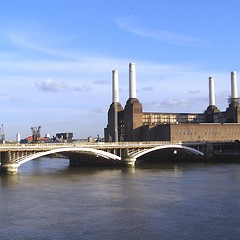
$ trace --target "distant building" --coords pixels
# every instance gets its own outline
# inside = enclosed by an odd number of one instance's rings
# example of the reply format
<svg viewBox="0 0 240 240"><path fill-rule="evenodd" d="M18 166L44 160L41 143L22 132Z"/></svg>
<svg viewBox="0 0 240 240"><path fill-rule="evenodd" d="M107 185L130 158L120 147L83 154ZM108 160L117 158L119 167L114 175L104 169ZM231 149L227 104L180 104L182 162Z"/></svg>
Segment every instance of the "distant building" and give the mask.
<svg viewBox="0 0 240 240"><path fill-rule="evenodd" d="M37 142L34 142L33 137L34 136L30 136L26 138L21 140L20 143L35 143ZM38 141L38 143L44 142L48 142L49 140L49 138L45 137L40 137Z"/></svg>
<svg viewBox="0 0 240 240"><path fill-rule="evenodd" d="M118 89L118 78L116 69L113 72L113 78L112 103L108 111L108 122L107 126L104 130L104 141L170 141L175 142L192 141L229 141L240 140L240 108L239 99L237 93L237 80L235 71L231 73L231 97L229 100L229 105L226 111L221 112L215 104L214 81L212 77L209 78L209 105L204 113L172 113L150 112L143 112L142 105L136 95L136 81L135 64L131 63L129 65L129 97L124 108L122 106L119 102Z"/></svg>
<svg viewBox="0 0 240 240"><path fill-rule="evenodd" d="M56 136L56 140L62 142L72 142L73 135L74 134L69 132L65 132L63 133L57 133Z"/></svg>

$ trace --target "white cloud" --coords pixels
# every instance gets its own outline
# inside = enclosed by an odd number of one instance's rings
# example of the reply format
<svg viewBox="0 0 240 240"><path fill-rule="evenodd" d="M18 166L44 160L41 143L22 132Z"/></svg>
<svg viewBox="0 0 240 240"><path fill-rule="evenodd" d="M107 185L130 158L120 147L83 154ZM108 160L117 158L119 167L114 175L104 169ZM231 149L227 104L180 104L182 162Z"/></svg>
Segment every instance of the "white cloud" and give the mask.
<svg viewBox="0 0 240 240"><path fill-rule="evenodd" d="M76 86L71 86L67 84L66 84L62 81L58 81L52 79L52 78L48 78L44 80L39 82L35 82L35 84L37 87L39 89L43 91L57 92L68 91L69 91L88 92L92 90L92 88L90 85Z"/></svg>
<svg viewBox="0 0 240 240"><path fill-rule="evenodd" d="M152 86L145 86L147 87L143 87L142 90L145 91L151 91L155 88Z"/></svg>
<svg viewBox="0 0 240 240"><path fill-rule="evenodd" d="M200 93L200 90L192 90L187 92L190 94L196 94Z"/></svg>
<svg viewBox="0 0 240 240"><path fill-rule="evenodd" d="M70 91L71 90L82 92L90 92L92 89L93 88L89 85L84 85L84 86L70 87Z"/></svg>
<svg viewBox="0 0 240 240"><path fill-rule="evenodd" d="M184 107L191 105L191 101L184 99L171 98L164 100L162 103L162 104L172 108L179 107L185 106Z"/></svg>
<svg viewBox="0 0 240 240"><path fill-rule="evenodd" d="M9 100L14 102L18 102L23 101L23 98L21 98L17 96L10 96Z"/></svg>
<svg viewBox="0 0 240 240"><path fill-rule="evenodd" d="M146 28L142 26L138 26L129 18L119 18L115 20L119 28L126 30L135 34L143 37L152 38L162 42L173 44L189 46L204 47L211 47L214 45L207 40L184 35L165 30L157 29Z"/></svg>
<svg viewBox="0 0 240 240"><path fill-rule="evenodd" d="M185 99L171 98L170 98L163 100L158 102L158 101L147 103L144 105L149 109L165 109L167 108L172 110L176 108L177 109L184 107L184 108L189 106L193 103L189 100Z"/></svg>
<svg viewBox="0 0 240 240"><path fill-rule="evenodd" d="M110 83L110 81L108 80L98 80L94 82L94 84L105 85Z"/></svg>
<svg viewBox="0 0 240 240"><path fill-rule="evenodd" d="M13 47L16 55L16 52L21 52L24 48L24 54L27 55L30 53L44 54L54 56L60 58L69 58L69 55L65 52L61 50L56 48L57 44L67 41L66 35L57 36L59 35L55 32L49 32L37 25L33 23L25 22L15 22L9 25L1 26L0 34L1 32L0 42L4 44Z"/></svg>
<svg viewBox="0 0 240 240"><path fill-rule="evenodd" d="M51 78L49 78L40 82L36 82L36 86L41 90L45 91L58 92L65 90L68 88L64 82L59 81L55 81Z"/></svg>

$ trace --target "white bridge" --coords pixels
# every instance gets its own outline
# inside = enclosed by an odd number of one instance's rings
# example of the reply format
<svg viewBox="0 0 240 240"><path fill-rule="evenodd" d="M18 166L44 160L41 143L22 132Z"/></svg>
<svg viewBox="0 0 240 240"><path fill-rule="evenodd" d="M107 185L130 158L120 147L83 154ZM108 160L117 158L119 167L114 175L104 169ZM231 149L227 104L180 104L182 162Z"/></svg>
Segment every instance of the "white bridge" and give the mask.
<svg viewBox="0 0 240 240"><path fill-rule="evenodd" d="M0 144L0 169L9 173L17 173L19 166L27 162L40 157L55 154L60 154L68 157L70 161L70 165L104 165L118 165L135 166L136 161L141 157L150 153L157 153L161 157L161 152L157 150L170 149L176 155L180 150L185 152L194 156L202 157L203 155L204 144L203 143L195 145L193 144L188 146L180 143L176 144L165 142L129 142L107 143L100 142L96 143L74 142L76 143L69 143L63 144L59 143L53 144L49 143L31 144Z"/></svg>

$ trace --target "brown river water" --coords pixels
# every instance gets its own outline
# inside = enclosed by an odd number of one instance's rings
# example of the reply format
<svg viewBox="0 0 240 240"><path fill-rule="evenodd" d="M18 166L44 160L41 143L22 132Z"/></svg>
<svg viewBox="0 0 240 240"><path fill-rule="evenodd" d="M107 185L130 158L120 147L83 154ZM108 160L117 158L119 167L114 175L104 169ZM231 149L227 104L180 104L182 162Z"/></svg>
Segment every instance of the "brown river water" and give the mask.
<svg viewBox="0 0 240 240"><path fill-rule="evenodd" d="M113 239L193 239L229 239L240 239L240 164L170 163L159 163L133 169L119 168L114 169L108 168L69 168L67 159L59 158L49 158L45 157L23 164L19 169L19 174L11 176L0 175L0 240L28 240L32 239L47 240L54 239L58 240Z"/></svg>

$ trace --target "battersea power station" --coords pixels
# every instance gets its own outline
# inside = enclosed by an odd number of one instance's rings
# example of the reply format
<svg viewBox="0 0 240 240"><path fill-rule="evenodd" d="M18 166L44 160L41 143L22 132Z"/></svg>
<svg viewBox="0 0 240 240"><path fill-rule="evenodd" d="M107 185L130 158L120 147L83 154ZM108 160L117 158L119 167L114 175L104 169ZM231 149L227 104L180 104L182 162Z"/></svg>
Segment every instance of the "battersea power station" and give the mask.
<svg viewBox="0 0 240 240"><path fill-rule="evenodd" d="M240 140L240 109L239 100L237 92L237 79L235 71L231 72L231 95L229 99L229 104L226 111L220 111L215 103L214 79L209 76L209 105L203 113L173 113L151 112L144 112L141 102L137 99L136 90L136 72L134 63L129 63L129 97L124 108L119 101L118 74L117 70L112 70L112 102L108 111L108 122L107 126L104 130L104 135L105 141L111 142L128 141L159 141L182 142L221 141L233 141Z"/></svg>

